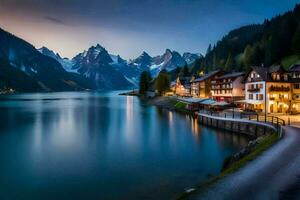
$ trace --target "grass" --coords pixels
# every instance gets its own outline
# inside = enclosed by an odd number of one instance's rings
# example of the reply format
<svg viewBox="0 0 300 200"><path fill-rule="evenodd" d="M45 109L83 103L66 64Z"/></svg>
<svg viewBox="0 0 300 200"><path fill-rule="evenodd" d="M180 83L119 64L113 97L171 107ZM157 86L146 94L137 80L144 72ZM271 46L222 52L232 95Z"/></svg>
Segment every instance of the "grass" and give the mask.
<svg viewBox="0 0 300 200"><path fill-rule="evenodd" d="M206 182L198 186L193 192L189 193L184 193L180 195L177 199L178 200L182 200L193 194L197 192L202 192L207 189L215 183L230 174L236 171L250 162L256 158L266 150L273 145L279 140L279 135L274 133L264 138L255 148L255 149L251 151L248 155L244 157L220 173L219 175L215 176Z"/></svg>
<svg viewBox="0 0 300 200"><path fill-rule="evenodd" d="M187 114L193 114L193 113L192 111L187 109L186 106L187 108L187 103L186 103L179 101L173 101L174 109L179 112Z"/></svg>
<svg viewBox="0 0 300 200"><path fill-rule="evenodd" d="M186 109L187 104L179 101L178 100L175 104L175 108L178 109Z"/></svg>
<svg viewBox="0 0 300 200"><path fill-rule="evenodd" d="M274 133L266 137L262 142L258 144L252 152L246 156L235 163L230 167L222 172L220 175L223 177L231 173L244 166L249 162L253 160L270 147L274 144L279 140L279 135Z"/></svg>

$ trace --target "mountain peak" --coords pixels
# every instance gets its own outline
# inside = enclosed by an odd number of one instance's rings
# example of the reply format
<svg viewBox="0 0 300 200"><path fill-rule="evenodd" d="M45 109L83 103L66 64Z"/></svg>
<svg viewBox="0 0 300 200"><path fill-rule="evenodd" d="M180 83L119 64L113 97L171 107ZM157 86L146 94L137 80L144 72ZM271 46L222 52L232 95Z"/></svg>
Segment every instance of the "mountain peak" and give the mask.
<svg viewBox="0 0 300 200"><path fill-rule="evenodd" d="M57 60L57 59L61 59L61 56L57 53L56 53L48 48L44 46L40 47L42 48L37 49L41 54L51 57Z"/></svg>
<svg viewBox="0 0 300 200"><path fill-rule="evenodd" d="M147 52L143 51L141 55L139 57L151 58L151 57Z"/></svg>
<svg viewBox="0 0 300 200"><path fill-rule="evenodd" d="M149 54L147 52L143 51L141 55L144 55L149 56Z"/></svg>
<svg viewBox="0 0 300 200"><path fill-rule="evenodd" d="M93 45L92 48L94 47L96 49L100 50L104 50L105 48L98 43L97 44L95 47Z"/></svg>
<svg viewBox="0 0 300 200"><path fill-rule="evenodd" d="M44 46L40 47L42 48L36 49L40 52L50 52L55 53L53 51Z"/></svg>
<svg viewBox="0 0 300 200"><path fill-rule="evenodd" d="M171 50L167 48L165 52L165 54L172 54L172 51Z"/></svg>

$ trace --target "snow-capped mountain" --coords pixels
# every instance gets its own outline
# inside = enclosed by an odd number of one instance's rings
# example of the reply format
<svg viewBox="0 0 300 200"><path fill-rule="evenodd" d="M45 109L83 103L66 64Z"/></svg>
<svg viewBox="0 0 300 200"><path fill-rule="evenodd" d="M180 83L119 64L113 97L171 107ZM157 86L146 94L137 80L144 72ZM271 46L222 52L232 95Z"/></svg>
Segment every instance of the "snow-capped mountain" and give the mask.
<svg viewBox="0 0 300 200"><path fill-rule="evenodd" d="M51 50L46 47L42 47L37 50L44 55L48 56L58 61L63 67L66 71L71 72L77 73L77 71L72 69L72 68L74 64L71 59L66 58L62 58L59 54L54 52L54 51Z"/></svg>
<svg viewBox="0 0 300 200"><path fill-rule="evenodd" d="M134 85L131 80L124 75L122 70L127 67L126 61L119 56L112 56L108 53L106 49L98 44L91 47L87 50L79 54L72 59L73 67L72 65L72 70L77 70L77 72L81 74L88 79L93 80L96 85L98 89L126 89L134 87Z"/></svg>
<svg viewBox="0 0 300 200"><path fill-rule="evenodd" d="M134 87L138 87L140 72L141 74L141 70L128 64L126 60L120 57L120 55L114 55L110 54L111 57L113 61L111 64L114 69L122 74Z"/></svg>
<svg viewBox="0 0 300 200"><path fill-rule="evenodd" d="M134 60L130 60L129 63L130 66L137 68L142 71L147 70L149 70L149 68L152 64L152 59L153 59L149 54L144 51L143 51L141 55L135 59Z"/></svg>
<svg viewBox="0 0 300 200"><path fill-rule="evenodd" d="M197 59L202 57L202 55L200 54L198 54L186 52L182 54L184 55L182 56L184 60L185 60L188 65L189 65L193 64L196 60Z"/></svg>
<svg viewBox="0 0 300 200"><path fill-rule="evenodd" d="M152 57L143 50L142 54L135 59L127 61L119 55L110 54L105 48L98 44L93 46L72 58L73 59L61 58L60 55L45 47L38 49L41 53L57 60L63 66L66 71L78 73L91 80L96 84L99 89L120 89L137 87L139 82L139 77L142 71L151 71L152 77L156 77L161 70L171 71L186 64L190 65L198 58L202 55L198 55L200 54L185 53L181 56L178 52L167 49L164 54L158 56Z"/></svg>
<svg viewBox="0 0 300 200"><path fill-rule="evenodd" d="M0 29L0 65L2 66L0 69L0 85L14 89L17 91L58 91L73 90L91 88L88 82L84 78L65 71L59 62L52 58L44 55L37 51L34 46L10 33Z"/></svg>
<svg viewBox="0 0 300 200"><path fill-rule="evenodd" d="M145 52L143 52L139 57L135 59L130 61L129 64L131 66L136 67L142 71L146 70L150 71L153 77L157 76L158 73L162 70L172 71L178 67L182 67L183 66L187 63L189 65L193 63L196 59L200 57L200 55L196 54L188 53L184 53L182 57L178 52L174 51L169 50L171 49L166 49L165 53L162 55L153 57L149 56L150 55Z"/></svg>

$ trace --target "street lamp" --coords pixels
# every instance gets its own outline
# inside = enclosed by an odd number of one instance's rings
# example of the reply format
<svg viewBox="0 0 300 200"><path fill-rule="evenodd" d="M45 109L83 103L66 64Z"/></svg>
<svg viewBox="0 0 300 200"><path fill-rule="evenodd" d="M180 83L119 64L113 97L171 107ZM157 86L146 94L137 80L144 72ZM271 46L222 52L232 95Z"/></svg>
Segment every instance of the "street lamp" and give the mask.
<svg viewBox="0 0 300 200"><path fill-rule="evenodd" d="M234 117L234 113L235 115L234 110L235 106L234 102L233 89L232 92L232 97L233 111L233 119Z"/></svg>

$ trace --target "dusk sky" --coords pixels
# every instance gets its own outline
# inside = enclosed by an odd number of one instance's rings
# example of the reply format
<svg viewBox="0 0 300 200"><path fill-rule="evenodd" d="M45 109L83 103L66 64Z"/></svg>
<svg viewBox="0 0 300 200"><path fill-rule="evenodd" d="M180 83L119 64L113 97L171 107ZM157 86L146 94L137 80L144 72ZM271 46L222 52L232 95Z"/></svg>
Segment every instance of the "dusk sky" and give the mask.
<svg viewBox="0 0 300 200"><path fill-rule="evenodd" d="M182 52L205 53L209 43L214 43L233 28L252 23L261 23L265 18L269 18L293 8L299 0L188 0L91 0L0 0L0 27L28 41L37 47L45 46L67 57L71 57L97 43L105 47L110 53L119 54L126 59L137 57L143 50L153 56L161 54L168 48Z"/></svg>

